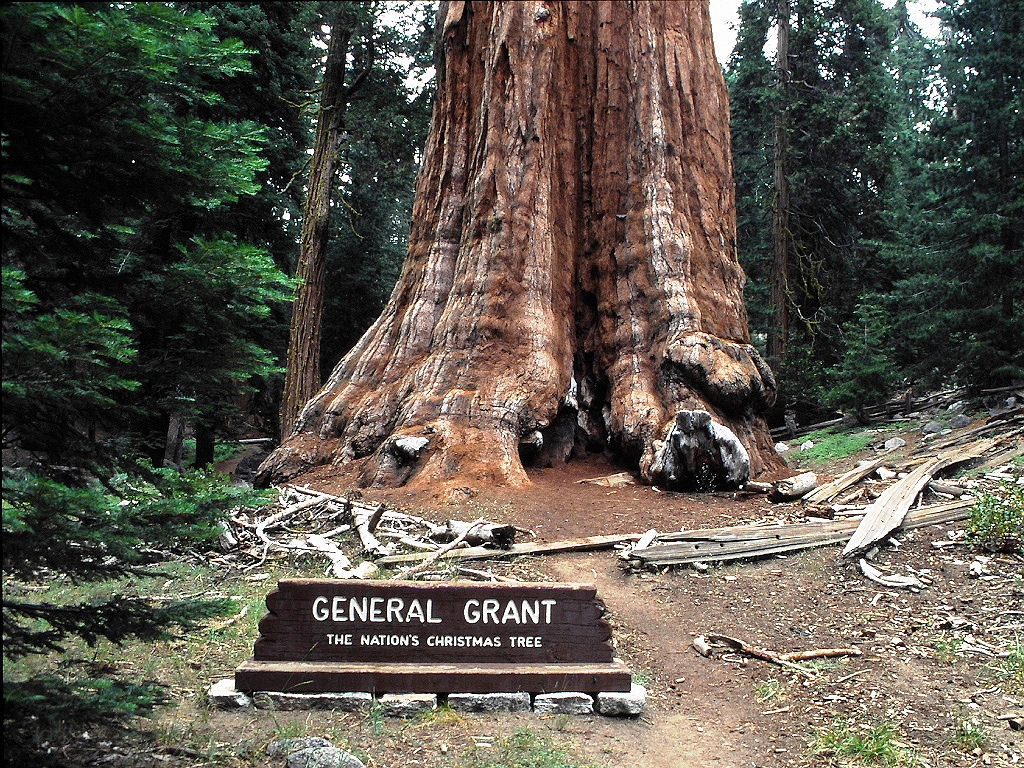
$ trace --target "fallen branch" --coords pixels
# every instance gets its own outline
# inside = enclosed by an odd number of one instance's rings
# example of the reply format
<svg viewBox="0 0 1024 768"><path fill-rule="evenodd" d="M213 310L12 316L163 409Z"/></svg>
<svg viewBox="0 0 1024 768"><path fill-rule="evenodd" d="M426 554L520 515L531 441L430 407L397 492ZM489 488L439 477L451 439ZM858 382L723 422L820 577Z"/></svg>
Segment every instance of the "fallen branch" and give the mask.
<svg viewBox="0 0 1024 768"><path fill-rule="evenodd" d="M245 605L236 615L221 621L210 624L205 628L209 631L216 631L224 629L243 618L247 613L249 609L249 605Z"/></svg>
<svg viewBox="0 0 1024 768"><path fill-rule="evenodd" d="M608 549L616 544L638 541L640 534L614 534L612 535L600 535L547 543L529 543L515 544L507 550L502 550L485 547L473 547L444 553L445 559L487 559L518 555L527 555L603 549ZM422 553L407 553L409 554L391 555L380 558L378 562L382 564L417 562L430 555Z"/></svg>
<svg viewBox="0 0 1024 768"><path fill-rule="evenodd" d="M859 566L862 573L866 578L875 583L889 588L904 589L923 589L927 586L921 581L915 577L911 576L887 575L872 566L863 557L859 561Z"/></svg>
<svg viewBox="0 0 1024 768"><path fill-rule="evenodd" d="M405 580L418 573L427 569L431 564L435 562L447 553L453 550L465 541L466 537L471 533L476 526L484 523L484 518L478 518L475 522L471 524L463 531L461 535L454 540L443 547L425 557L422 561L403 570L391 577L392 581Z"/></svg>
<svg viewBox="0 0 1024 768"><path fill-rule="evenodd" d="M862 652L855 648L826 648L780 654L752 645L733 637L717 634L694 637L693 642L694 646L703 656L710 656L714 645L723 645L743 654L785 667L806 676L817 675L814 671L794 662L817 658L830 658L850 656L861 656Z"/></svg>
<svg viewBox="0 0 1024 768"><path fill-rule="evenodd" d="M814 671L800 665L784 659L768 650L755 646L750 645L739 639L728 636L716 634L695 637L693 643L697 646L698 638L707 646L716 645L725 645L740 653L785 667L806 676L811 677L815 675Z"/></svg>

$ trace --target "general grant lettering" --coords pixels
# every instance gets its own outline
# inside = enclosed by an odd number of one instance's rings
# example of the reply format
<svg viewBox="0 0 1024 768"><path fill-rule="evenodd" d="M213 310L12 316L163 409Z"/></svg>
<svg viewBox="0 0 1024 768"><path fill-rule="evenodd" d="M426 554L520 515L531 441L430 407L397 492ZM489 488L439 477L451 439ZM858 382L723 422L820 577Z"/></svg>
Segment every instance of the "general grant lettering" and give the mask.
<svg viewBox="0 0 1024 768"><path fill-rule="evenodd" d="M543 623L550 624L552 608L557 601L553 599L533 600L506 600L503 609L501 601L493 599L478 600L471 599L466 601L463 612L465 620L470 624L479 623L505 624L509 623L520 624L528 623L539 624L543 612Z"/></svg>
<svg viewBox="0 0 1024 768"><path fill-rule="evenodd" d="M319 596L312 601L312 617L317 621L329 621L340 622L359 621L375 623L420 624L434 624L441 623L442 619L434 615L433 599L422 600L417 599L407 600L400 598L366 597Z"/></svg>

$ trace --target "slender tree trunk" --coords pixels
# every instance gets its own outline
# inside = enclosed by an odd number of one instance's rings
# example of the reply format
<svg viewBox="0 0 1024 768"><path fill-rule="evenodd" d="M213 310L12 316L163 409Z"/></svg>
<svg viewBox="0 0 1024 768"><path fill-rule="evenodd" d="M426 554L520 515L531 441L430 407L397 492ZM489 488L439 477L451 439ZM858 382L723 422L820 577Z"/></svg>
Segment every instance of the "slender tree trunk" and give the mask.
<svg viewBox="0 0 1024 768"><path fill-rule="evenodd" d="M350 39L338 16L332 25L322 85L316 132L301 230L300 251L295 276L298 281L292 310L284 387L280 415L282 436L289 436L303 405L315 394L321 383L320 362L321 326L332 185L337 154L341 143L344 106L346 60Z"/></svg>
<svg viewBox="0 0 1024 768"><path fill-rule="evenodd" d="M213 463L215 454L215 431L212 425L198 421L194 426L195 440L195 458L193 466L197 468L207 467Z"/></svg>
<svg viewBox="0 0 1024 768"><path fill-rule="evenodd" d="M777 37L777 99L774 122L773 181L773 202L771 222L772 260L770 277L772 320L769 329L767 350L770 362L777 367L785 360L787 350L789 318L788 314L789 238L789 212L790 202L786 164L788 144L787 105L789 73L789 46L790 12L789 0L778 0Z"/></svg>
<svg viewBox="0 0 1024 768"><path fill-rule="evenodd" d="M438 90L414 207L408 256L395 291L383 313L302 411L293 434L262 465L257 482L278 481L321 466L318 472L348 473L361 484L431 484L434 488L529 483L523 463L555 464L583 451L609 449L653 483L734 485L779 462L759 410L774 399L774 379L750 343L742 297L743 275L735 256L735 214L726 90L714 52L705 2L565 2L543 3L448 2L439 8Z"/></svg>

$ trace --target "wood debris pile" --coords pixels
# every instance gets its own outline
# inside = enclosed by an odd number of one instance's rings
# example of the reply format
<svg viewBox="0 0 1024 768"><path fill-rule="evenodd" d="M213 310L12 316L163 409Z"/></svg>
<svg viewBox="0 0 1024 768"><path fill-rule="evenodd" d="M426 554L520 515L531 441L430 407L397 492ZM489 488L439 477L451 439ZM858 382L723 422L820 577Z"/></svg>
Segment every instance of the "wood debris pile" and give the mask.
<svg viewBox="0 0 1024 768"><path fill-rule="evenodd" d="M918 448L910 457L900 459L891 451L848 472L833 481L804 493L802 499L809 521L801 523L743 526L675 532L658 535L646 546L626 550L623 557L642 566L662 566L711 562L780 554L813 547L845 543L844 557L860 556L897 531L967 518L979 490L1002 481L1024 482L1010 460L1024 453L1024 411L1017 409L985 425ZM912 577L883 576L865 562L860 566L865 577L889 587L918 588L924 586ZM936 479L940 472L969 462L979 463L980 475L950 484Z"/></svg>
<svg viewBox="0 0 1024 768"><path fill-rule="evenodd" d="M221 551L214 560L247 571L259 568L269 561L298 556L312 556L326 559L325 573L335 579L370 578L379 572L374 560L385 560L413 552L420 554L417 560L446 553L455 547L480 548L494 555L513 546L517 530L514 526L489 523L481 519L471 523L457 520L441 524L389 508L383 503L370 504L354 498L323 493L301 486L281 486L276 506L253 517L241 512L234 514L224 526L218 544ZM354 565L349 553L356 553L367 558ZM469 577L490 577L483 573L466 572Z"/></svg>

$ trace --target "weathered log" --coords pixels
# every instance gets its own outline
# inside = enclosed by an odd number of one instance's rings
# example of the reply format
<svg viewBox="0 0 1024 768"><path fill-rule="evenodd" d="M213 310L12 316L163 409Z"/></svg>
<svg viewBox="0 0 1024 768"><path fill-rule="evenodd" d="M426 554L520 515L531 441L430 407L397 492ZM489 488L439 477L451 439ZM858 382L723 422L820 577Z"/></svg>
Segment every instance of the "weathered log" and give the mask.
<svg viewBox="0 0 1024 768"><path fill-rule="evenodd" d="M806 472L775 482L769 496L770 500L778 502L799 499L809 493L817 487L817 476L812 472Z"/></svg>
<svg viewBox="0 0 1024 768"><path fill-rule="evenodd" d="M515 526L504 524L496 524L484 522L476 524L450 519L440 536L431 536L437 541L450 541L457 538L465 541L472 546L490 544L502 549L507 549L514 544L516 531Z"/></svg>
<svg viewBox="0 0 1024 768"><path fill-rule="evenodd" d="M583 2L551 0L539 22L531 3L441 3L438 18L438 74L433 117L418 181L406 263L387 308L304 408L286 441L264 461L255 479L258 485L290 477L324 464L368 486L411 484L440 492L454 487L529 483L523 460L545 466L589 450L611 450L646 483L696 484L694 472L709 472L724 486L781 466L760 413L775 397L775 380L750 341L742 295L743 277L735 253L735 213L726 89L714 51L706 2ZM692 451L667 438L680 412L707 413L713 428Z"/></svg>
<svg viewBox="0 0 1024 768"><path fill-rule="evenodd" d="M943 469L979 457L999 442L997 438L977 442L961 448L952 448L925 461L912 472L887 488L867 509L863 519L842 553L844 557L849 557L868 549L877 542L882 540L899 527L920 492L936 473Z"/></svg>

